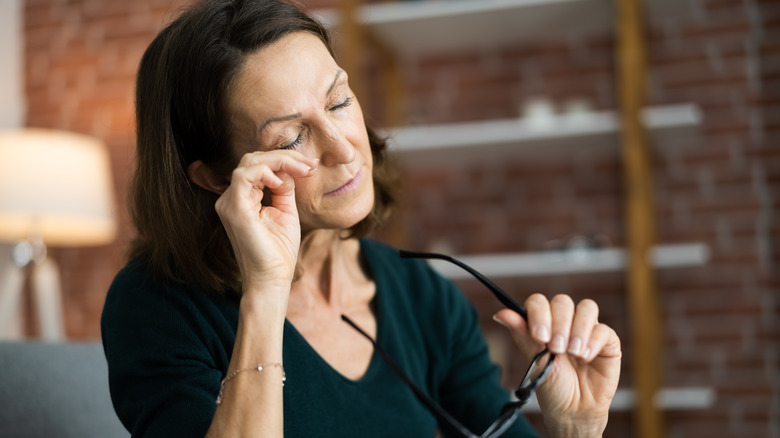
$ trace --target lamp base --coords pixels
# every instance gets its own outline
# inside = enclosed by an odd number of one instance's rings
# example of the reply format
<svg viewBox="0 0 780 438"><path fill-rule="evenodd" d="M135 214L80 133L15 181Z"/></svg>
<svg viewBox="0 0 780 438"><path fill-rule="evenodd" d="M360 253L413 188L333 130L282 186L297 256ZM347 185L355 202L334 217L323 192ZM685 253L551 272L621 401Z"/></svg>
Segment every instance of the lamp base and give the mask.
<svg viewBox="0 0 780 438"><path fill-rule="evenodd" d="M0 339L20 339L24 337L21 297L24 284L24 274L23 269L19 267L14 263L6 263L2 271L0 286Z"/></svg>
<svg viewBox="0 0 780 438"><path fill-rule="evenodd" d="M61 341L65 339L59 271L55 262L44 255L43 258L35 257L35 263L31 264L32 272L32 292L34 298L38 323L39 335L42 339L49 341ZM17 245L14 249L14 263L7 263L0 284L0 338L9 339L16 339L23 338L23 317L22 294L25 282L24 268L29 262L20 265L16 259Z"/></svg>
<svg viewBox="0 0 780 438"><path fill-rule="evenodd" d="M37 262L33 265L32 276L33 291L36 305L39 328L39 334L42 339L50 341L61 341L65 339L62 300L59 270L55 262L46 257L43 261Z"/></svg>

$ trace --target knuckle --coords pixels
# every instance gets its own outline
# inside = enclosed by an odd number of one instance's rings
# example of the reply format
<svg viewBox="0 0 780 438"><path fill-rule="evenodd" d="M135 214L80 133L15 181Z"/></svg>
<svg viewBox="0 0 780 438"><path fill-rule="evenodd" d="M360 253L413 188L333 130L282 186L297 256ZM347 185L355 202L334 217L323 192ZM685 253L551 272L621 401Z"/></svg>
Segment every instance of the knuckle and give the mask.
<svg viewBox="0 0 780 438"><path fill-rule="evenodd" d="M250 165L256 159L258 152L248 152L243 155L240 160L239 163L240 166Z"/></svg>
<svg viewBox="0 0 780 438"><path fill-rule="evenodd" d="M609 335L612 330L610 327L602 323L597 323L593 329L591 337L598 339L606 339Z"/></svg>
<svg viewBox="0 0 780 438"><path fill-rule="evenodd" d="M564 306L574 308L574 303L572 299L569 295L563 294L559 294L552 297L551 303L556 306Z"/></svg>
<svg viewBox="0 0 780 438"><path fill-rule="evenodd" d="M220 218L222 218L226 217L227 211L227 207L226 207L224 202L220 202L219 199L215 205L215 210L217 214Z"/></svg>
<svg viewBox="0 0 780 438"><path fill-rule="evenodd" d="M241 166L239 166L232 171L231 176L231 180L233 181L240 180L245 173L245 167Z"/></svg>
<svg viewBox="0 0 780 438"><path fill-rule="evenodd" d="M542 305L547 302L547 298L545 296L540 293L534 293L527 298L526 303L527 306L537 306Z"/></svg>
<svg viewBox="0 0 780 438"><path fill-rule="evenodd" d="M590 299L584 299L578 303L577 308L577 312L580 313L593 314L598 315L599 311L598 304L594 300Z"/></svg>

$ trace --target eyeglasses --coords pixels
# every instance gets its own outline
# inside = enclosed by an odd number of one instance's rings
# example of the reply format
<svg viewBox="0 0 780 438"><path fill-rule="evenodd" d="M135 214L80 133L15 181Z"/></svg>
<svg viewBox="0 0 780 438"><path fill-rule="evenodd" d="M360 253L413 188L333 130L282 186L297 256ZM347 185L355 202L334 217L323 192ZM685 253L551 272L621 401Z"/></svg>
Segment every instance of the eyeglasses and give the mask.
<svg viewBox="0 0 780 438"><path fill-rule="evenodd" d="M408 377L387 353L379 346L375 340L346 316L342 314L342 319L370 341L377 352L391 369L412 391L415 395L437 419L440 426L448 435L466 438L490 438L499 437L519 418L521 408L528 402L534 391L544 380L554 360L555 355L546 348L534 357L523 379L514 394L518 400L508 402L504 405L498 418L480 435L476 435L456 420L416 385ZM490 290L503 305L519 314L527 321L527 313L524 307L519 304L500 288L480 273L464 263L456 259L446 255L434 253L416 252L401 250L399 255L403 258L439 259L450 262L466 270Z"/></svg>

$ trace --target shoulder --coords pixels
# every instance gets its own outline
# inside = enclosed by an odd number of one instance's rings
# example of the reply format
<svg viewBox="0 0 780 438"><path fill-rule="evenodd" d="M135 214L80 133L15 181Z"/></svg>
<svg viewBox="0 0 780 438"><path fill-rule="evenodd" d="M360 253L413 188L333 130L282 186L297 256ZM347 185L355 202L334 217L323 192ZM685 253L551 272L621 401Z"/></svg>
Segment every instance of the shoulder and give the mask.
<svg viewBox="0 0 780 438"><path fill-rule="evenodd" d="M106 300L106 306L112 306L120 303L124 306L135 307L154 304L166 307L179 305L188 306L218 305L225 302L237 301L237 298L204 289L193 285L179 283L155 277L142 258L136 258L128 263L118 272L109 288Z"/></svg>
<svg viewBox="0 0 780 438"><path fill-rule="evenodd" d="M169 311L178 306L186 305L189 300L195 297L194 288L175 284L154 277L143 260L139 258L131 261L119 271L110 285L106 298L103 314L104 321L107 317L119 317L123 315L131 315L142 318L158 312Z"/></svg>
<svg viewBox="0 0 780 438"><path fill-rule="evenodd" d="M145 338L150 342L160 341L162 337L169 337L180 340L184 338L209 338L213 336L228 337L234 330L232 326L237 320L238 298L223 296L194 286L174 283L154 278L142 259L135 259L122 268L115 277L108 291L101 318L101 331L106 345L112 341Z"/></svg>
<svg viewBox="0 0 780 438"><path fill-rule="evenodd" d="M101 335L109 371L109 385L116 412L126 426L134 430L134 435L174 427L181 433L183 428L201 429L197 432L203 434L213 413L214 399L219 389L219 379L227 368L234 341L238 306L228 299L192 286L182 285L155 279L141 259L135 259L119 271L108 291L101 320ZM184 427L180 420L185 418L191 418Z"/></svg>

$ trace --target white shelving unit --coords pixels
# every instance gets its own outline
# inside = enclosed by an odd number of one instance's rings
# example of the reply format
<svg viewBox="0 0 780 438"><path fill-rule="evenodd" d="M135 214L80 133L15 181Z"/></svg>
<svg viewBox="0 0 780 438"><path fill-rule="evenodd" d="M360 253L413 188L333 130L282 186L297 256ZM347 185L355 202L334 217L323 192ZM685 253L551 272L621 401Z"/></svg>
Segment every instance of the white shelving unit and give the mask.
<svg viewBox="0 0 780 438"><path fill-rule="evenodd" d="M428 1L379 3L359 7L354 17L379 44L379 51L386 58L412 58L428 54L473 53L481 50L551 42L576 47L585 38L615 35L616 10L611 0L428 0ZM618 150L621 128L618 112L606 111L574 116L554 116L540 123L540 119L509 119L402 128L390 133L391 147L406 165L448 165L461 162L503 161L517 154L537 159L547 154L588 154ZM570 253L525 253L458 256L465 262L492 278L617 271L625 269L628 261L625 248L589 250L587 257L572 257ZM612 410L627 410L638 404L639 419L652 419L656 416L651 404L661 409L696 409L712 406L715 392L710 388L656 388L654 383L650 391L640 382L641 394L622 389L613 401ZM653 147L673 147L684 144L696 132L701 120L700 110L692 104L646 108L642 117ZM700 266L708 262L709 249L705 244L692 243L681 245L659 245L652 248L651 263L656 268ZM637 30L644 19L652 26L691 17L691 2L676 0L645 0L642 21L632 14L621 14L621 19ZM335 30L335 37L355 38L363 35L350 27L350 33L339 33L339 16L331 10L317 14L325 24ZM467 278L469 274L445 262L432 261L432 266L452 279ZM650 323L639 328L652 335L656 332ZM648 395L655 395L649 404ZM637 367L639 373L648 371Z"/></svg>
<svg viewBox="0 0 780 438"><path fill-rule="evenodd" d="M662 388L655 394L655 403L658 409L666 411L697 410L705 410L711 408L714 404L717 398L716 391L711 387L682 387L680 388ZM615 412L629 411L634 407L636 398L635 391L629 388L618 388L610 406L610 411ZM522 409L526 412L541 412L535 396L529 402L527 406Z"/></svg>
<svg viewBox="0 0 780 438"><path fill-rule="evenodd" d="M493 159L503 160L509 156L526 155L540 156L547 154L573 153L579 151L591 154L601 149L617 150L619 143L620 120L618 114L612 110L572 116L563 115L540 121L521 118L422 126L410 126L387 132L390 140L390 150L398 154L405 165L436 164ZM683 104L648 108L644 113L643 118L654 144L674 146L686 141L694 136L702 118L700 110L694 105Z"/></svg>
<svg viewBox="0 0 780 438"><path fill-rule="evenodd" d="M401 1L366 5L360 8L357 18L371 32L390 49L401 56L414 56L425 53L440 53L475 50L515 43L519 41L528 42L565 38L570 39L613 32L614 12L611 0L431 0L411 2ZM655 0L646 2L651 23L659 23L690 14L688 2L677 0ZM338 27L338 14L330 10L320 10L313 13L329 27Z"/></svg>
<svg viewBox="0 0 780 438"><path fill-rule="evenodd" d="M624 248L607 248L583 252L540 252L455 256L460 260L477 270L489 278L556 275L618 271L625 268L627 260ZM650 257L655 268L676 268L706 265L709 258L709 249L706 244L698 243L691 244L657 245ZM452 280L469 279L473 278L468 272L448 262L436 260L428 261L434 269L444 276Z"/></svg>

